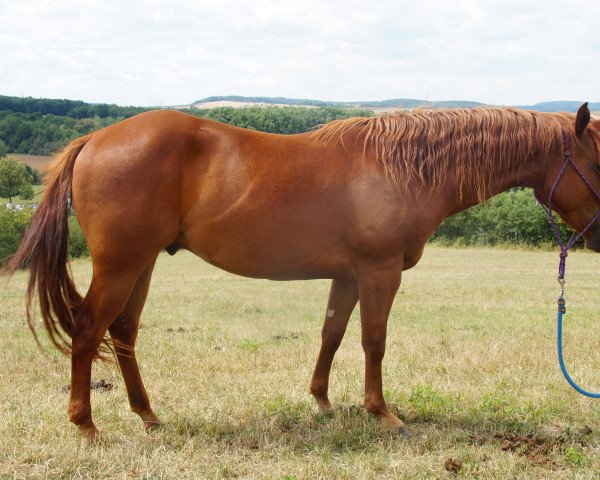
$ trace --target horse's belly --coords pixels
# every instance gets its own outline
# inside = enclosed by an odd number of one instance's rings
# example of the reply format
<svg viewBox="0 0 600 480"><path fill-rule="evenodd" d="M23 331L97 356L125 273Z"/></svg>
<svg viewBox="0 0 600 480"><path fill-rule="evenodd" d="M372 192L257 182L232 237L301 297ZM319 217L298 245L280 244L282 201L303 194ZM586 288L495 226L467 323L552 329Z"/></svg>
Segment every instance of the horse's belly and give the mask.
<svg viewBox="0 0 600 480"><path fill-rule="evenodd" d="M308 262L305 256L298 255L295 259L291 253L283 255L279 252L264 252L260 249L254 249L244 248L244 255L240 255L238 250L225 248L221 248L217 251L207 251L207 249L190 247L191 251L206 261L219 268L235 274L252 278L262 278L274 280L303 280L308 279L345 277L350 269L344 262L331 258Z"/></svg>
<svg viewBox="0 0 600 480"><path fill-rule="evenodd" d="M208 262L231 273L254 278L264 278L276 280L284 280L345 277L351 275L351 267L341 245L324 232L320 233L306 225L300 228L284 223L274 223L263 220L247 224L243 221L213 225L195 229L183 236L181 246L191 251Z"/></svg>

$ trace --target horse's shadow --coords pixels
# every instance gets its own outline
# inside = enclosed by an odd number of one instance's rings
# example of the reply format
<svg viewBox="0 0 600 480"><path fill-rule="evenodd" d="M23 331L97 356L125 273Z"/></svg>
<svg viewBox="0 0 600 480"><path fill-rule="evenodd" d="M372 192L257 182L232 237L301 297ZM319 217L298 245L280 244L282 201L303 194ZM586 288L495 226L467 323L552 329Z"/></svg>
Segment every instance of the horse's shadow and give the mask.
<svg viewBox="0 0 600 480"><path fill-rule="evenodd" d="M550 431L538 422L521 420L508 415L498 418L493 418L470 415L404 415L400 409L392 407L392 411L406 422L411 437L407 439L398 430L382 428L377 420L360 405L339 405L331 416L316 413L304 404L292 404L271 412L254 411L242 420L231 420L219 415L192 418L175 415L165 428L176 435L191 438L200 436L209 438L213 442L254 450L273 443L282 444L289 448L300 452L327 451L332 454L350 452L396 451L401 448L420 453L446 447L493 445L500 450L512 452L527 458L535 464L548 468L559 467L554 459L566 445L588 445L597 435L588 427L557 429Z"/></svg>

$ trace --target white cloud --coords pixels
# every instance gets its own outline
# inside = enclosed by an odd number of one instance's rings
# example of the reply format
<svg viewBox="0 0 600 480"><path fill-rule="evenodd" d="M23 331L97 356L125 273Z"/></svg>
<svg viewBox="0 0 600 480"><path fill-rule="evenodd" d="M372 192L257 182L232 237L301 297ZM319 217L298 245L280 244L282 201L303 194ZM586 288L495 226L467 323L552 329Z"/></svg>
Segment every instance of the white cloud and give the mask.
<svg viewBox="0 0 600 480"><path fill-rule="evenodd" d="M150 103L181 104L214 94L271 95L338 100L357 100L408 97L440 100L465 99L508 104L520 104L552 99L599 100L600 58L600 2L500 1L379 1L372 4L362 1L206 1L157 0L149 1L86 0L77 2L62 0L0 1L0 94L74 98L90 101L145 105Z"/></svg>

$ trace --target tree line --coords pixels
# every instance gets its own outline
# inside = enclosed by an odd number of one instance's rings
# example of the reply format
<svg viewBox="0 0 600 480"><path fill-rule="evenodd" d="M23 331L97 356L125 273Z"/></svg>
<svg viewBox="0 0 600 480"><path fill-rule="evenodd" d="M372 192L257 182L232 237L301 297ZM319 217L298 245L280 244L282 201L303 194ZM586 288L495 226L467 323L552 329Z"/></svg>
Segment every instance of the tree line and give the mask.
<svg viewBox="0 0 600 480"><path fill-rule="evenodd" d="M112 104L91 104L81 101L62 99L53 99L25 97L4 96L0 95L0 111L5 111L17 113L63 116L77 119L98 117L103 118L113 117L114 118L121 117L125 118L150 109L142 107L123 107Z"/></svg>
<svg viewBox="0 0 600 480"><path fill-rule="evenodd" d="M447 218L434 233L431 239L434 244L449 246L483 246L512 245L528 247L549 247L555 244L556 240L552 231L546 214L538 204L530 189L522 188L515 188L494 197L486 202ZM563 238L568 238L572 231L559 218L558 223L559 229Z"/></svg>
<svg viewBox="0 0 600 480"><path fill-rule="evenodd" d="M139 107L121 107L116 105L98 104L88 104L80 101L27 98L0 96L0 140L10 153L49 155L54 153L71 140L124 119L152 109ZM185 109L180 111L196 116L202 117L246 128L268 132L285 134L300 133L332 120L357 116L370 116L374 114L370 111L329 107L311 108L277 107L252 107L241 109L229 107L222 107L213 109Z"/></svg>

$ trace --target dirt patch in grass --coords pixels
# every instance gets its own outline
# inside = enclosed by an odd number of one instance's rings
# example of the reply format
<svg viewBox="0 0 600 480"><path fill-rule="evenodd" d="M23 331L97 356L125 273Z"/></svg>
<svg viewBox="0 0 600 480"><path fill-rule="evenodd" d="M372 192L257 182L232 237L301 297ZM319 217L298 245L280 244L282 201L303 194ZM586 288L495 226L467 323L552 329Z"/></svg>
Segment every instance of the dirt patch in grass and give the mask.
<svg viewBox="0 0 600 480"><path fill-rule="evenodd" d="M521 435L506 432L494 434L494 437L500 441L500 448L504 451L510 451L526 458L533 463L540 466L551 469L556 469L560 467L551 457L552 452L557 448L562 447L564 440L563 438L552 438L529 435Z"/></svg>
<svg viewBox="0 0 600 480"><path fill-rule="evenodd" d="M165 330L168 332L172 332L185 333L186 331L183 327L179 327L175 329L170 327Z"/></svg>
<svg viewBox="0 0 600 480"><path fill-rule="evenodd" d="M114 386L112 383L107 382L103 379L96 381L92 381L90 384L90 389L94 391L104 392L112 390ZM63 393L70 393L70 385L65 385L62 389Z"/></svg>
<svg viewBox="0 0 600 480"><path fill-rule="evenodd" d="M292 333L288 334L283 334L273 335L272 340L276 342L280 341L291 340L296 340L300 338L300 335L297 333Z"/></svg>

